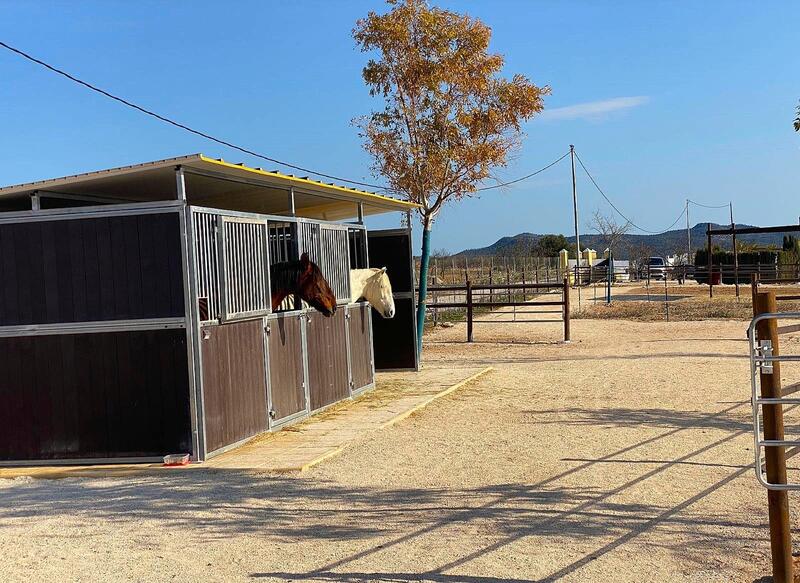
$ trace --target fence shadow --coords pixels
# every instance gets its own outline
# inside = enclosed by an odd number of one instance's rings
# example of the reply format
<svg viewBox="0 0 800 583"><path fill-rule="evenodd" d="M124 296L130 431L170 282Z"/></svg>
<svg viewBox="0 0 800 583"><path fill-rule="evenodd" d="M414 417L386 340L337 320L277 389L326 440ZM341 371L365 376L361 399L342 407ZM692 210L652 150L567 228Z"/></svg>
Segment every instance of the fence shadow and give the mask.
<svg viewBox="0 0 800 583"><path fill-rule="evenodd" d="M445 346L452 345L509 345L532 346L554 346L566 344L563 340L517 340L513 339L505 340L473 340L471 343L466 340L429 340L425 339L425 345L441 345Z"/></svg>
<svg viewBox="0 0 800 583"><path fill-rule="evenodd" d="M366 581L379 581L383 583L407 583L411 582L432 583L540 583L541 580L525 579L517 577L510 578L436 573L368 572L347 572L314 571L305 573L277 572L254 573L249 576L256 578L276 578L288 581L297 580L342 583L362 583Z"/></svg>
<svg viewBox="0 0 800 583"><path fill-rule="evenodd" d="M638 408L610 407L599 409L591 409L576 407L567 407L558 409L523 410L523 415L530 418L527 422L539 424L551 424L585 426L639 427L646 426L673 429L710 429L734 432L752 432L752 421L745 410L742 415L717 415L694 411L654 408ZM748 403L742 400L741 405ZM557 418L547 419L552 416Z"/></svg>
<svg viewBox="0 0 800 583"><path fill-rule="evenodd" d="M536 579L449 573L469 568L470 561L489 556L502 561L495 553L530 552L535 540L551 542L562 548L580 549L564 555L558 568L537 581L555 581L644 534L659 530L663 535L647 544L685 553L688 538L698 564L707 557L739 552L743 543L757 540L752 531L765 526L728 514L716 515L690 507L751 470L748 466L732 468L672 501L619 499L620 495L681 464L688 464L750 431L749 425L730 414L736 410L746 411L746 401L711 414L689 411L574 408L524 411L533 418L561 414L560 423L592 424L607 423L622 427L648 425L666 430L591 460L583 460L534 484L509 483L457 488L386 488L350 486L319 479L224 470L188 470L156 476L94 479L34 480L0 484L0 523L15 519L36 520L40 516L107 520L122 527L149 519L162 528L184 527L205 540L228 539L239 534L256 535L265 542L313 542L321 552L313 556L294 557L295 570L289 572L285 555L271 553L259 558L251 577L347 583L372 579L391 582L428 581L435 583L498 583L508 581L531 583ZM694 428L724 429L725 435L706 438L689 452L670 459L652 460L615 484L590 485L575 475L603 463L625 463L633 452ZM407 566L393 571L385 566L383 553L398 553L405 544L416 544L415 551L425 550L427 536L447 538L469 526L487 535L460 539L447 546L447 553L425 559L435 565L412 573ZM342 557L332 561L315 557ZM741 529L734 538L730 529ZM536 423L555 422L539 418Z"/></svg>
<svg viewBox="0 0 800 583"><path fill-rule="evenodd" d="M685 359L708 358L732 360L749 360L749 354L734 354L711 352L665 352L657 354L639 354L631 353L623 355L615 354L606 354L594 356L534 356L516 356L484 358L470 358L470 363L475 365L522 364L574 362L584 363L597 361L602 362L621 360L630 360L645 361L649 359ZM504 343L483 341L483 345L493 345L512 346L517 343L510 342ZM449 342L448 344L456 346L470 346L465 342Z"/></svg>
<svg viewBox="0 0 800 583"><path fill-rule="evenodd" d="M536 508L580 502L587 494L567 489L544 490L513 483L463 489L425 488L380 489L347 487L330 482L275 474L257 474L235 470L206 470L198 469L155 476L111 478L70 478L55 480L0 480L0 520L29 519L44 515L51 517L81 515L114 521L123 524L157 516L159 524L166 528L184 526L202 530L210 538L253 533L285 539L306 540L365 540L381 538L444 518L443 523L478 520L488 522L507 537L530 533L527 521ZM489 499L503 504L484 504Z"/></svg>

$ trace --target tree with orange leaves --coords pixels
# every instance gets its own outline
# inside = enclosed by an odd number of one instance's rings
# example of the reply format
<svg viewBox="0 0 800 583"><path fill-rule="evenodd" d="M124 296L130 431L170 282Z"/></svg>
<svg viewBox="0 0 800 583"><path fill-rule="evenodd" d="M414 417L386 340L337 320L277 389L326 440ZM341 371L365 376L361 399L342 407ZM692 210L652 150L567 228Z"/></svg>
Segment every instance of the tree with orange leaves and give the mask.
<svg viewBox="0 0 800 583"><path fill-rule="evenodd" d="M537 87L520 73L507 80L500 75L504 62L503 56L489 52L491 29L478 19L428 5L425 0L388 0L391 10L384 14L370 13L356 24L352 34L362 51L378 53L363 69L363 77L372 95L384 98L385 108L357 120L367 151L373 156L375 173L385 178L391 189L420 206L419 213L423 229L418 302L418 349L421 353L430 248L430 232L445 203L475 194L481 181L491 177L493 170L506 165L509 154L520 145L523 134L521 124L543 109L543 96L550 92L548 87Z"/></svg>

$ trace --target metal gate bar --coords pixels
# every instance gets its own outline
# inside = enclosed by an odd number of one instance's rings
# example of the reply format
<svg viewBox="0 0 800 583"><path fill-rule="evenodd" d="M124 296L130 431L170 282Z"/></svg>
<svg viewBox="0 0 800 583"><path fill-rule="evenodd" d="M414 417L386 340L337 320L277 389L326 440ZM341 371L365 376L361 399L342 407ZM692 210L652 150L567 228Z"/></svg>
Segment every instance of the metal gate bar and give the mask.
<svg viewBox="0 0 800 583"><path fill-rule="evenodd" d="M759 322L770 320L800 320L800 312L790 312L788 313L767 313L758 315L752 320L748 330L748 335L750 359L751 397L753 421L755 461L754 467L758 482L769 490L783 491L800 490L800 483L778 483L770 482L764 474L762 448L773 447L791 447L800 446L800 440L774 439L762 439L763 427L760 408L765 405L773 406L800 405L800 397L761 397L760 392L759 374L774 374L773 362L795 362L800 361L800 355L772 355L772 344L770 340L757 338L756 329ZM794 331L794 326L778 327L778 332Z"/></svg>

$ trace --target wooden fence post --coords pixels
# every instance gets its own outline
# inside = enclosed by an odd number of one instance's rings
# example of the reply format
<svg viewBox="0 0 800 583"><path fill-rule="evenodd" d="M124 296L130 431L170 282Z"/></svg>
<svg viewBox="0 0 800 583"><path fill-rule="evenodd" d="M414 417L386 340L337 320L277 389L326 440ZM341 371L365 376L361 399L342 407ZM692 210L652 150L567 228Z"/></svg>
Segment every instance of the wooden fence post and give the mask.
<svg viewBox="0 0 800 583"><path fill-rule="evenodd" d="M774 583L793 583L793 567L787 491L768 490L768 508L773 575ZM786 484L787 478L785 447L766 447L764 452L767 480L772 483ZM780 404L767 404L763 406L763 431L765 440L784 440L783 410ZM760 372L761 395L765 398L777 398L781 396L780 362L772 362L772 373ZM757 340L771 340L773 356L779 356L779 340L776 319L761 320L756 326ZM754 307L757 314L777 312L776 298L774 291L761 291L754 295Z"/></svg>
<svg viewBox="0 0 800 583"><path fill-rule="evenodd" d="M757 315L756 296L758 292L759 278L759 273L751 273L751 290L752 306L754 318Z"/></svg>
<svg viewBox="0 0 800 583"><path fill-rule="evenodd" d="M711 223L707 223L707 237L708 267L708 271L709 297L713 299L713 272L712 239L710 231L711 231ZM721 262L720 267L721 269Z"/></svg>
<svg viewBox="0 0 800 583"><path fill-rule="evenodd" d="M570 310L569 291L570 291L568 278L564 278L562 286L563 315L564 327L564 342L570 342Z"/></svg>
<svg viewBox="0 0 800 583"><path fill-rule="evenodd" d="M526 276L525 265L523 262L522 271L522 286L523 284L522 293L522 302L527 301L526 284Z"/></svg>
<svg viewBox="0 0 800 583"><path fill-rule="evenodd" d="M473 312L472 289L472 285L470 280L466 280L466 291L467 313L467 342L473 342Z"/></svg>
<svg viewBox="0 0 800 583"><path fill-rule="evenodd" d="M493 280L494 267L493 264L493 255L490 259L489 283L490 286L492 286L494 281ZM494 288L490 288L490 302L494 302L495 298L494 292Z"/></svg>
<svg viewBox="0 0 800 583"><path fill-rule="evenodd" d="M508 264L507 257L504 257L504 265L506 273L506 284L509 285L511 284L510 277L509 265ZM507 300L510 304L511 300L511 291L509 287L507 290Z"/></svg>

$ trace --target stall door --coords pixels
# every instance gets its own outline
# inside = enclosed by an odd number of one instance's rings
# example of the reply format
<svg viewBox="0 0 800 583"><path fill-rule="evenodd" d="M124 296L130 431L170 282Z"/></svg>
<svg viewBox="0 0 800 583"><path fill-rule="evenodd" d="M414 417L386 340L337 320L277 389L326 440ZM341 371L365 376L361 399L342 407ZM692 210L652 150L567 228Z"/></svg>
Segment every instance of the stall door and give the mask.
<svg viewBox="0 0 800 583"><path fill-rule="evenodd" d="M418 370L418 362L416 346L416 306L414 294L413 260L410 229L368 231L369 267L386 267L392 286L396 309L396 313L393 319L385 319L375 312L372 319L375 366L376 370Z"/></svg>
<svg viewBox="0 0 800 583"><path fill-rule="evenodd" d="M268 317L268 339L271 417L273 426L278 425L295 417L307 410L303 357L302 316L295 312L284 314L273 314Z"/></svg>
<svg viewBox="0 0 800 583"><path fill-rule="evenodd" d="M209 453L268 430L266 384L263 336L263 320L257 319L203 327L202 354L204 404L206 430L206 448Z"/></svg>
<svg viewBox="0 0 800 583"><path fill-rule="evenodd" d="M310 410L314 411L334 403L350 396L348 364L346 319L344 309L339 309L332 317L326 317L315 311L309 311L307 321L307 343Z"/></svg>

